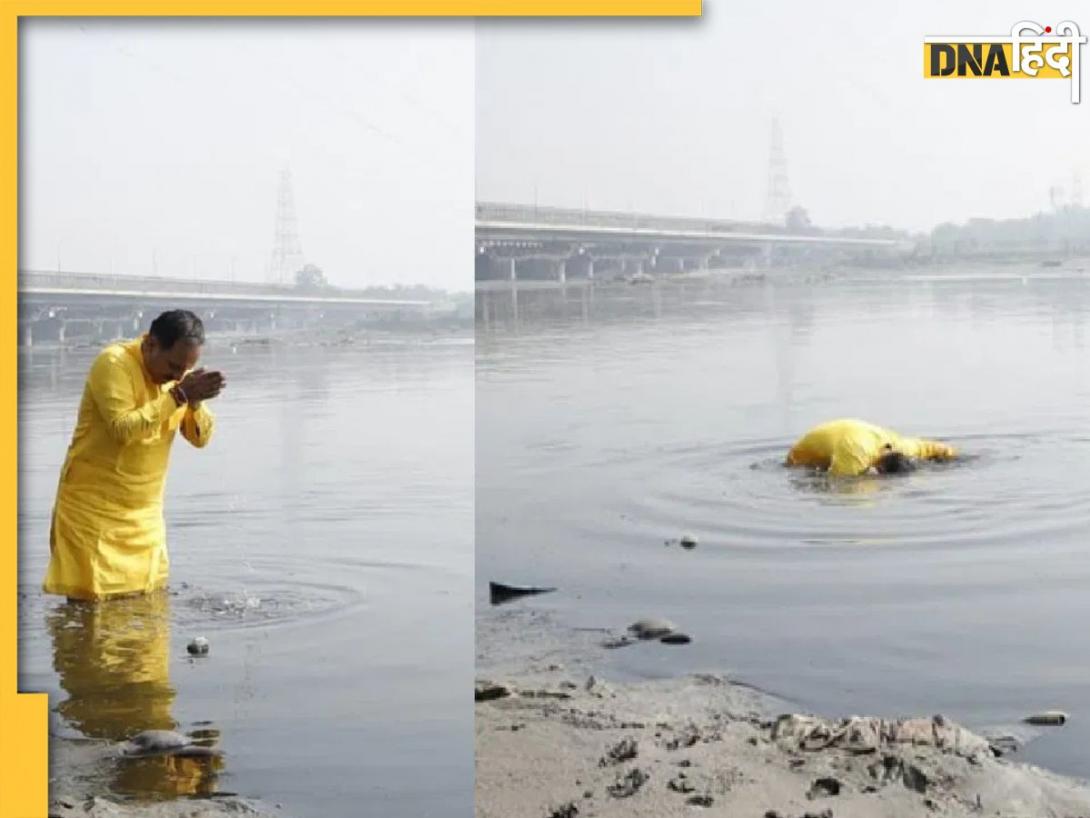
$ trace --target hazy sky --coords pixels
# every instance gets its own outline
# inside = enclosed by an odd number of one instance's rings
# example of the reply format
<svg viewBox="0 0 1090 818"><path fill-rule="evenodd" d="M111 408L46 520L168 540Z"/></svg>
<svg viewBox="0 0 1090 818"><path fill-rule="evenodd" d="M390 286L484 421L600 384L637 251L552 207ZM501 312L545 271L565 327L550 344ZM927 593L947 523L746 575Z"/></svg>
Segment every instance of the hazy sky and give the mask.
<svg viewBox="0 0 1090 818"><path fill-rule="evenodd" d="M835 0L821 3L704 0L704 18L690 21L568 22L480 22L477 28L477 198L533 202L542 204L758 219L765 206L770 118L781 118L791 191L819 225L884 223L924 230L943 220L1027 215L1048 207L1050 185L1069 185L1075 166L1082 169L1085 203L1090 203L1090 47L1083 47L1083 104L1070 105L1068 81L923 80L922 41L926 35L1006 33L1020 19L1052 24L1072 16L1086 34L1090 29L1090 13L1079 17L1080 5L1042 0L1031 5L1007 0L896 3Z"/></svg>
<svg viewBox="0 0 1090 818"><path fill-rule="evenodd" d="M286 163L292 171L299 232L305 259L323 268L332 283L349 286L413 281L455 290L472 288L474 54L472 22L310 21L135 21L36 19L21 25L21 267L144 274L168 275L227 278L265 280L273 247L278 178Z"/></svg>

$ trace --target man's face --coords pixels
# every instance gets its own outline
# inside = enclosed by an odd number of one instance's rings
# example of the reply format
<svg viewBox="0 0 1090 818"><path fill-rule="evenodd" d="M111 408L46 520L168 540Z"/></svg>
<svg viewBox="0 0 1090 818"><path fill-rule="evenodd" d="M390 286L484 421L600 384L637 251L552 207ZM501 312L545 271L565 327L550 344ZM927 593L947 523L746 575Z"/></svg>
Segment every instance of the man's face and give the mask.
<svg viewBox="0 0 1090 818"><path fill-rule="evenodd" d="M201 348L198 343L182 340L177 341L168 349L163 349L158 340L150 334L147 339L145 362L149 373L156 384L161 384L180 379L186 371L193 369L199 360Z"/></svg>

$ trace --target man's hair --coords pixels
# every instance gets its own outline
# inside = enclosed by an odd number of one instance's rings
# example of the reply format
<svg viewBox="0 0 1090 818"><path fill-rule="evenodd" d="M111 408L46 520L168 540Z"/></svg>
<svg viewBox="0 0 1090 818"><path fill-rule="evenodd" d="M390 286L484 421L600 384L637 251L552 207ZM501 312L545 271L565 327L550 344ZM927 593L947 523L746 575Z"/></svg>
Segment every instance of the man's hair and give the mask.
<svg viewBox="0 0 1090 818"><path fill-rule="evenodd" d="M203 345L205 338L203 323L197 315L187 310L172 310L160 314L152 323L148 333L155 338L164 350L169 350L179 341Z"/></svg>
<svg viewBox="0 0 1090 818"><path fill-rule="evenodd" d="M896 474L909 472L915 470L916 466L912 460L901 452L893 451L886 451L880 458L876 466L877 471L882 474Z"/></svg>

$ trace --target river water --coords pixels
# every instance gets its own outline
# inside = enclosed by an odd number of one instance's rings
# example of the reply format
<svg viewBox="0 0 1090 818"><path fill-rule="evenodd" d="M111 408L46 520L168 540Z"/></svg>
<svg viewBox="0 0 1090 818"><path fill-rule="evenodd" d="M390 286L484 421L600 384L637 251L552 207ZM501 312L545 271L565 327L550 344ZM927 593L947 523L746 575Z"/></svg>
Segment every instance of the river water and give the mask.
<svg viewBox="0 0 1090 818"><path fill-rule="evenodd" d="M1090 279L1081 273L1010 267L909 274L873 271L776 281L716 279L479 293L477 356L477 599L483 605L487 580L560 587L558 592L513 603L547 610L569 627L622 629L641 615L666 616L695 639L685 648L649 643L601 653L602 669L621 678L650 678L697 671L724 671L818 713L912 715L941 712L976 727L1012 723L1044 707L1068 710L1073 720L1029 743L1022 756L1063 772L1090 777L1090 566L1085 535L1090 514L1090 361L1086 353ZM836 482L780 466L789 445L812 425L838 417L860 417L907 434L951 441L968 455L962 462L897 477ZM693 551L665 544L685 531L700 539Z"/></svg>
<svg viewBox="0 0 1090 818"><path fill-rule="evenodd" d="M134 799L236 793L283 805L284 815L308 818L349 815L440 816L472 815L472 715L466 694L472 674L473 508L473 349L469 339L287 343L252 339L210 344L203 361L228 373L229 387L215 403L217 437L201 452L176 438L168 481L166 515L172 568L170 594L92 607L73 605L38 592L48 554L48 527L53 495L92 351L25 350L20 360L20 688L51 693L51 732L102 747L148 728L179 729L223 749L222 760L100 764L75 774L96 777L90 787ZM189 658L185 645L196 634L208 637L212 649L206 658Z"/></svg>

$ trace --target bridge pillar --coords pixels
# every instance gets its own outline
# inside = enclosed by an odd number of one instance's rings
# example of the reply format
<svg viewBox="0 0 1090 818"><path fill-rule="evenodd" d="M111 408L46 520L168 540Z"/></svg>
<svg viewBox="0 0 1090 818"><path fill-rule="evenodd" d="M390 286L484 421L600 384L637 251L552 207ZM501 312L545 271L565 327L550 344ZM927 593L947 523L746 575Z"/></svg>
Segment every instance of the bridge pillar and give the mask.
<svg viewBox="0 0 1090 818"><path fill-rule="evenodd" d="M557 259L557 280L561 283L566 283L566 259Z"/></svg>
<svg viewBox="0 0 1090 818"><path fill-rule="evenodd" d="M517 280L517 260L513 257L509 259L509 280L513 282Z"/></svg>
<svg viewBox="0 0 1090 818"><path fill-rule="evenodd" d="M33 346L33 334L32 323L28 321L23 325L22 340L23 346L28 348Z"/></svg>
<svg viewBox="0 0 1090 818"><path fill-rule="evenodd" d="M595 274L595 260L592 258L588 258L587 263L587 276L588 280L594 280Z"/></svg>
<svg viewBox="0 0 1090 818"><path fill-rule="evenodd" d="M765 269L772 267L774 245L770 242L767 242L761 246L761 259L762 265Z"/></svg>
<svg viewBox="0 0 1090 818"><path fill-rule="evenodd" d="M58 343L64 343L66 336L66 326L65 321L61 320L58 327Z"/></svg>

